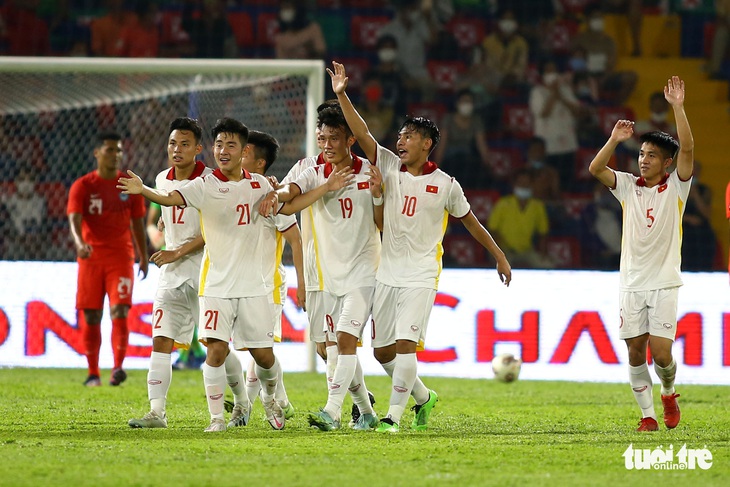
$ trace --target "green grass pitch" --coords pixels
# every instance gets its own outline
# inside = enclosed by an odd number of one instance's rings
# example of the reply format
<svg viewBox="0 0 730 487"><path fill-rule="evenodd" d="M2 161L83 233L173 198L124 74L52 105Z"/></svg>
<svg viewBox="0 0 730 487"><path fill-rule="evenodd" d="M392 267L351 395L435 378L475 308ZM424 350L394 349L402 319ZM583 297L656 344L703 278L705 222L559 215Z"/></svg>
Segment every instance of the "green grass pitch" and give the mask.
<svg viewBox="0 0 730 487"><path fill-rule="evenodd" d="M86 372L78 369L0 369L0 486L189 486L281 486L420 486L440 485L559 486L636 485L699 486L730 485L730 387L677 385L683 417L676 430L668 430L662 425L658 385L654 385L661 430L654 433L635 433L639 413L628 384L519 381L510 385L484 380L425 378L425 384L439 393L441 399L433 413L428 432L413 432L408 428L414 413L406 411L399 435L388 435L344 429L326 434L308 427L305 412L317 410L327 400L323 374L286 374L287 391L298 412L283 431L273 431L265 421L261 405L257 402L248 427L212 434L202 432L209 422L200 371L175 371L168 399L169 427L164 430L132 430L126 420L147 413L146 371L132 371L123 386L86 389L81 384ZM622 454L630 444L639 448L706 448L713 454L713 466L706 470L626 470ZM377 396L376 412L381 415L387 411L389 380L385 377L367 377L369 389Z"/></svg>

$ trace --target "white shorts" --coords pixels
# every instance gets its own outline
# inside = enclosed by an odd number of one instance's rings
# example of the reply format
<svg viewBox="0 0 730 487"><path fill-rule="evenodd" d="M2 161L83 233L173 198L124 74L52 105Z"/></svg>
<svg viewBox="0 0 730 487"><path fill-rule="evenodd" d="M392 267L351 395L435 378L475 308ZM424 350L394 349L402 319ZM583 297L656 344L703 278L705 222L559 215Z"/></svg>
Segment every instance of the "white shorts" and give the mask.
<svg viewBox="0 0 730 487"><path fill-rule="evenodd" d="M398 340L406 340L416 342L418 350L424 350L425 338L430 315L436 296L436 290L427 288L396 288L377 282L375 290L373 306L372 347L379 348L393 344Z"/></svg>
<svg viewBox="0 0 730 487"><path fill-rule="evenodd" d="M159 336L169 338L174 340L176 347L186 349L190 347L199 314L199 303L198 292L190 285L185 283L174 289L158 289L153 302L152 327L152 338Z"/></svg>
<svg viewBox="0 0 730 487"><path fill-rule="evenodd" d="M306 291L306 311L309 323L309 333L310 341L317 343L324 343L326 338L324 331L325 325L325 306L323 302L324 291Z"/></svg>
<svg viewBox="0 0 730 487"><path fill-rule="evenodd" d="M327 311L325 318L325 331L329 341L336 342L336 332L344 332L354 336L361 340L363 332L372 311L374 287L361 287L353 290L342 296L338 296L325 292L323 300Z"/></svg>
<svg viewBox="0 0 730 487"><path fill-rule="evenodd" d="M620 322L619 337L624 340L647 334L660 337L668 338L674 341L676 334L677 323L678 287L649 291L628 292L620 291Z"/></svg>
<svg viewBox="0 0 730 487"><path fill-rule="evenodd" d="M199 341L205 344L209 338L228 342L232 339L234 348L238 350L256 348L268 348L273 346L274 340L273 318L272 304L269 296L261 296L242 298L218 298L201 296L200 302Z"/></svg>

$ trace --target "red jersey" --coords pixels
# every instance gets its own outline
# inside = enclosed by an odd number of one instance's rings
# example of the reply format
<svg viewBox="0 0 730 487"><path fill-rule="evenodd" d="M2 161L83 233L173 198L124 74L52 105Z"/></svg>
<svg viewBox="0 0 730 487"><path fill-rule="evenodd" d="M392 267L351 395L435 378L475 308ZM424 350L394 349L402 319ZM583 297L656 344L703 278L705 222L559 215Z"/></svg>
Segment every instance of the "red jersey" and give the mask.
<svg viewBox="0 0 730 487"><path fill-rule="evenodd" d="M730 222L730 183L728 183L728 185L726 189L726 200L725 198L726 215L727 218ZM730 273L730 260L729 258L728 270Z"/></svg>
<svg viewBox="0 0 730 487"><path fill-rule="evenodd" d="M108 259L117 259L125 255L134 260L134 250L130 226L132 219L142 218L146 215L145 199L139 195L124 195L116 188L118 177L127 177L119 171L115 179L102 179L95 170L83 176L74 182L70 190L67 208L67 215L78 213L82 215L82 236L85 242L93 248L91 259L103 258Z"/></svg>

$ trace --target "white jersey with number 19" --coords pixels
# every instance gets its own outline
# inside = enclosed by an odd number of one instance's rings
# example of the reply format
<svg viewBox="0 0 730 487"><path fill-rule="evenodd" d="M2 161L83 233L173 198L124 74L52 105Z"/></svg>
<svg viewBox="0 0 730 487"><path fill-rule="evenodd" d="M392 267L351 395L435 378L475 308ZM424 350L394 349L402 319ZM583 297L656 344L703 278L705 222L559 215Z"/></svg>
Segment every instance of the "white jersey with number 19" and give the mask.
<svg viewBox="0 0 730 487"><path fill-rule="evenodd" d="M614 171L616 178L616 187L610 191L621 203L623 210L623 229L620 268L620 291L649 291L681 286L682 282L680 275L681 255L681 234L682 220L692 180L682 181L675 171L663 178L660 183L650 188L646 186L644 180L629 173Z"/></svg>
<svg viewBox="0 0 730 487"><path fill-rule="evenodd" d="M382 172L384 184L384 223L381 261L376 277L379 282L394 287L422 287L437 289L442 265L443 246L442 242L447 226L449 214L460 219L469 214L470 206L458 181L442 171L432 162L426 162L422 175L416 176L409 173L397 155L378 145L376 163Z"/></svg>

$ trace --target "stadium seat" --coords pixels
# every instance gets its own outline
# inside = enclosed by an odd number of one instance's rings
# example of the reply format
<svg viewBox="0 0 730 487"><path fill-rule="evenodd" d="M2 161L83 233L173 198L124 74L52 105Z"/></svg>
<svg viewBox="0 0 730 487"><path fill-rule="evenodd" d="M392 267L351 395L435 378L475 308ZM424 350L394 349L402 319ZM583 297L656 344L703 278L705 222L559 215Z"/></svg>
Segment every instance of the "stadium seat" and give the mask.
<svg viewBox="0 0 730 487"><path fill-rule="evenodd" d="M490 147L489 152L489 162L493 175L499 179L509 179L515 170L523 166L524 162L523 152L519 148L513 147L502 148Z"/></svg>
<svg viewBox="0 0 730 487"><path fill-rule="evenodd" d="M182 27L182 12L178 10L166 10L161 13L161 26L160 43L163 45L172 46L182 44L191 40L188 34Z"/></svg>
<svg viewBox="0 0 730 487"><path fill-rule="evenodd" d="M461 49L469 49L481 43L486 34L486 30L484 21L478 18L466 17L461 15L453 16L446 26L446 30L453 35Z"/></svg>
<svg viewBox="0 0 730 487"><path fill-rule="evenodd" d="M555 237L557 236L549 236L547 239L547 253L557 268L570 269L580 268L581 247L579 242L575 237L565 236Z"/></svg>
<svg viewBox="0 0 730 487"><path fill-rule="evenodd" d="M518 139L527 139L533 137L533 117L528 105L524 104L505 104L503 107L503 125L506 131Z"/></svg>
<svg viewBox="0 0 730 487"><path fill-rule="evenodd" d="M438 125L441 121L447 110L446 106L442 103L434 102L422 102L418 103L410 103L407 107L408 116L419 116L427 118L433 121Z"/></svg>
<svg viewBox="0 0 730 487"><path fill-rule="evenodd" d="M599 149L581 147L576 151L575 164L575 170L574 175L576 180L585 181L591 180L593 177L589 171L589 167L590 163L595 156Z"/></svg>
<svg viewBox="0 0 730 487"><path fill-rule="evenodd" d="M578 32L578 25L575 21L567 19L560 19L550 23L547 27L545 34L545 41L547 49L554 54L562 55L569 54L571 47L571 43L573 36Z"/></svg>
<svg viewBox="0 0 730 487"><path fill-rule="evenodd" d="M485 252L484 248L470 235L446 235L444 239L444 244L445 250L450 260L456 263L460 266L469 267L480 267L484 265L486 261Z"/></svg>
<svg viewBox="0 0 730 487"><path fill-rule="evenodd" d="M621 119L630 120L635 120L635 116L634 112L630 107L618 106L603 106L598 108L599 125L606 136L610 136L611 133L617 121Z"/></svg>
<svg viewBox="0 0 730 487"><path fill-rule="evenodd" d="M278 31L279 21L277 13L265 12L261 12L258 16L256 22L256 46L261 47L274 47L274 37Z"/></svg>
<svg viewBox="0 0 730 487"><path fill-rule="evenodd" d="M357 90L359 90L370 67L370 62L365 58L343 58L337 61L345 65L347 67L348 87Z"/></svg>
<svg viewBox="0 0 730 487"><path fill-rule="evenodd" d="M427 66L432 79L435 83L438 89L444 91L452 93L455 89L458 78L466 69L466 65L460 61L428 61Z"/></svg>
<svg viewBox="0 0 730 487"><path fill-rule="evenodd" d="M43 182L37 184L36 188L38 193L45 196L47 205L47 214L49 218L58 219L63 219L66 215L66 205L68 198L68 189L61 182Z"/></svg>
<svg viewBox="0 0 730 487"><path fill-rule="evenodd" d="M493 206L500 197L500 193L495 190L472 190L466 189L464 193L471 206L471 210L475 216L482 224L486 225Z"/></svg>
<svg viewBox="0 0 730 487"><path fill-rule="evenodd" d="M593 193L562 193L562 203L568 216L574 219L579 220L584 210L593 200Z"/></svg>
<svg viewBox="0 0 730 487"><path fill-rule="evenodd" d="M391 20L388 16L381 15L377 16L361 15L353 15L351 19L351 38L354 49L365 49L369 50L374 48L377 42L378 34L381 28Z"/></svg>
<svg viewBox="0 0 730 487"><path fill-rule="evenodd" d="M235 38L236 44L239 49L251 48L255 46L255 42L253 24L251 17L247 12L239 11L228 12L227 17Z"/></svg>
<svg viewBox="0 0 730 487"><path fill-rule="evenodd" d="M596 0L558 0L562 6L564 11L567 13L575 15L583 15L585 10L589 5L597 3Z"/></svg>

